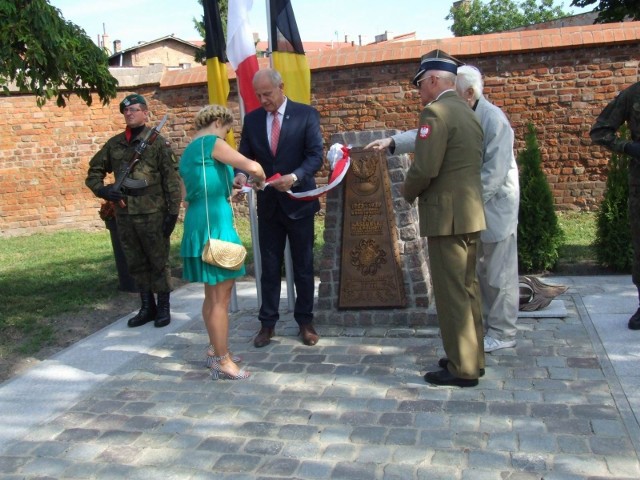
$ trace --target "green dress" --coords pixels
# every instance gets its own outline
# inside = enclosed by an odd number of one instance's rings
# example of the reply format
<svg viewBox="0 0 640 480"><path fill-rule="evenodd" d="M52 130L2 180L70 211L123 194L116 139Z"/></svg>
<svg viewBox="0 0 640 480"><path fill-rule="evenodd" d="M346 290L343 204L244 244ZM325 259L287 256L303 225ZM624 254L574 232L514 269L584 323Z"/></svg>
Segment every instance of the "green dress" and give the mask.
<svg viewBox="0 0 640 480"><path fill-rule="evenodd" d="M240 239L234 227L232 207L228 201L232 187L233 171L231 167L212 158L211 153L218 137L214 135L207 135L194 139L186 148L180 161L179 171L184 183L188 205L184 222L184 230L180 252L183 259L183 279L193 282L202 282L212 285L245 275L245 267L235 271L225 269L210 265L201 260L203 247L208 239L207 230L207 212L206 208L208 203L209 225L211 238L220 239L240 244ZM207 198L205 192L203 170L203 151L206 176Z"/></svg>

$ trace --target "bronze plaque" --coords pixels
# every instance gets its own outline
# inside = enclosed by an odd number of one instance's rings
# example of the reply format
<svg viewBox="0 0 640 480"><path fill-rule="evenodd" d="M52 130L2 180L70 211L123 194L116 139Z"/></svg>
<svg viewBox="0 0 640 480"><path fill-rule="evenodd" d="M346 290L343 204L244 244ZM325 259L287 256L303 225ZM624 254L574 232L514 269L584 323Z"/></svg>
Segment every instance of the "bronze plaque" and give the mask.
<svg viewBox="0 0 640 480"><path fill-rule="evenodd" d="M406 307L406 299L403 280L389 177L386 165L386 156L384 151L365 150L361 148L354 148L350 151L351 165L344 179L344 193L340 280L338 307L342 309L353 308L389 308Z"/></svg>

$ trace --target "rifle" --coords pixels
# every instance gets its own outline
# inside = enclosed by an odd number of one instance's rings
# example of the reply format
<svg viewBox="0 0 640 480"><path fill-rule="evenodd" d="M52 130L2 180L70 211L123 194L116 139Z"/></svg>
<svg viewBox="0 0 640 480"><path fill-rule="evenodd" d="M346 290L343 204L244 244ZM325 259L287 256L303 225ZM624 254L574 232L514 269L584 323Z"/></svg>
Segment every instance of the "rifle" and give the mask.
<svg viewBox="0 0 640 480"><path fill-rule="evenodd" d="M168 117L168 114L165 115L157 126L150 130L147 134L137 146L131 159L127 164L122 166L116 174L116 180L113 185L113 189L124 193L124 187L132 195L139 195L144 192L134 192L132 191L145 189L148 185L147 179L133 179L128 176L139 161L143 153L148 146L154 143ZM119 202L120 207L124 208L126 205L122 198Z"/></svg>

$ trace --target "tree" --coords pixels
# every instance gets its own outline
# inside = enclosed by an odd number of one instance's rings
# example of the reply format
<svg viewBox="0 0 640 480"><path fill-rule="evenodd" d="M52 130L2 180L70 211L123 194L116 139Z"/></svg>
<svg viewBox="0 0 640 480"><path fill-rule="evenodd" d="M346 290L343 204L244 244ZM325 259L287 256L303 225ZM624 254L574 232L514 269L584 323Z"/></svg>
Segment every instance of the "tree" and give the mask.
<svg viewBox="0 0 640 480"><path fill-rule="evenodd" d="M520 152L518 157L520 184L520 198L518 228L518 260L520 274L531 273L552 269L555 265L559 256L559 248L563 240L563 233L561 229L555 212L552 193L545 175L541 167L541 155L538 144L535 127L530 122L527 127L528 131L525 139L526 143L525 149Z"/></svg>
<svg viewBox="0 0 640 480"><path fill-rule="evenodd" d="M524 0L518 3L512 0L490 0L487 4L478 0L465 0L461 2L455 2L445 20L453 20L453 25L449 28L455 36L466 36L493 33L552 20L570 15L570 13L564 12L561 7L553 5L555 0Z"/></svg>
<svg viewBox="0 0 640 480"><path fill-rule="evenodd" d="M598 3L594 10L599 13L594 23L607 23L624 21L625 17L629 17L633 20L640 20L640 3L636 0L573 0L571 6L584 7Z"/></svg>
<svg viewBox="0 0 640 480"><path fill-rule="evenodd" d="M628 181L629 175L629 166L630 158L623 154L612 153L607 178L605 194L597 216L597 230L594 245L597 258L600 264L620 272L630 272L633 262L633 252L629 218L628 213L629 185ZM629 138L628 131L625 125L620 131L621 138Z"/></svg>
<svg viewBox="0 0 640 480"><path fill-rule="evenodd" d="M116 96L117 81L110 73L108 67L108 58L105 52L93 43L84 30L72 23L64 20L60 11L49 4L47 0L0 0L0 16L3 20L0 24L0 86L5 94L10 94L9 84L14 83L20 92L35 94L37 105L41 106L52 97L57 97L57 105L63 107L71 95L77 95L89 106L92 102L91 92L95 91L104 105Z"/></svg>
<svg viewBox="0 0 640 480"><path fill-rule="evenodd" d="M218 1L219 8L222 26L225 38L226 38L227 21L228 13L228 0L206 0L209 1ZM203 40L206 40L204 20L204 14L199 20L195 18L192 19L194 26L201 36ZM204 44L200 49L197 50L194 57L197 62L202 63L206 63L206 52ZM198 0L198 4L203 5L203 0Z"/></svg>

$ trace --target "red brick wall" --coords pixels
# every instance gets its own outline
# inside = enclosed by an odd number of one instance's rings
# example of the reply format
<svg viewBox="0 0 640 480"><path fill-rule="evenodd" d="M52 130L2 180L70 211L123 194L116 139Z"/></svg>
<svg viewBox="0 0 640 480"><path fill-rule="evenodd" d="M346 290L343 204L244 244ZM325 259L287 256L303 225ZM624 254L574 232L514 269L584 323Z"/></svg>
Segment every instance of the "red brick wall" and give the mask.
<svg viewBox="0 0 640 480"><path fill-rule="evenodd" d="M515 131L517 152L523 147L528 123L532 121L537 130L544 170L550 183L558 209L596 210L604 192L609 154L602 148L592 146L588 133L597 115L618 91L640 80L638 45L561 50L552 54L548 52L463 58L466 63L477 66L485 76L485 96L505 111ZM375 129L400 129L415 128L420 106L416 90L408 81L415 72L415 62L315 72L312 78L315 103L322 115L325 137L334 132Z"/></svg>
<svg viewBox="0 0 640 480"><path fill-rule="evenodd" d="M595 117L616 92L637 81L640 52L637 41L626 44L605 45L550 51L537 51L461 57L467 63L477 65L486 76L485 96L504 109L514 126L518 149L522 148L527 122L533 121L537 129L545 172L551 185L558 209L597 209L605 184L608 154L600 148L591 146L588 133ZM64 109L49 103L39 110L32 96L0 96L0 236L11 236L67 228L102 228L97 212L100 202L84 185L88 161L106 140L124 127L118 108L119 100L132 90L128 89L108 106L94 105L89 108L74 97ZM374 129L414 128L420 107L418 96L409 81L416 69L416 59L312 69L313 104L319 111L326 143L332 133ZM192 136L192 117L207 100L206 88L201 82L175 87L154 85L134 89L147 97L156 122L167 110L171 116L162 133L173 143L176 154L180 154Z"/></svg>

